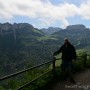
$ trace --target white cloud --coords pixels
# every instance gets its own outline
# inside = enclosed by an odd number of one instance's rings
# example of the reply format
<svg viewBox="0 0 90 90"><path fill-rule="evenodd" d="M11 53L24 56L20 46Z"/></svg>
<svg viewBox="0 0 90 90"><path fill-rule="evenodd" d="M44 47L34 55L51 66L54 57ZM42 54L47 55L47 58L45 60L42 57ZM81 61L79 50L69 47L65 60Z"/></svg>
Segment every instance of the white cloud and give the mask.
<svg viewBox="0 0 90 90"><path fill-rule="evenodd" d="M55 22L58 21L62 22L62 27L67 27L65 26L69 25L69 23L66 18L69 17L75 17L73 16L78 15L82 16L82 18L86 19L90 19L90 0L85 0L87 1L83 3L79 6L81 7L77 7L76 5L68 3L58 4L57 6L52 4L51 3L49 0L0 0L0 18L8 20L7 19L9 20L15 17L16 16L23 16L36 19L40 21L41 24L46 25L50 25L50 24Z"/></svg>
<svg viewBox="0 0 90 90"><path fill-rule="evenodd" d="M90 0L86 0L86 2L82 3L80 6L79 11L79 15L83 17L82 18L90 20Z"/></svg>
<svg viewBox="0 0 90 90"><path fill-rule="evenodd" d="M65 19L62 20L62 24L61 28L65 29L69 24L67 20Z"/></svg>

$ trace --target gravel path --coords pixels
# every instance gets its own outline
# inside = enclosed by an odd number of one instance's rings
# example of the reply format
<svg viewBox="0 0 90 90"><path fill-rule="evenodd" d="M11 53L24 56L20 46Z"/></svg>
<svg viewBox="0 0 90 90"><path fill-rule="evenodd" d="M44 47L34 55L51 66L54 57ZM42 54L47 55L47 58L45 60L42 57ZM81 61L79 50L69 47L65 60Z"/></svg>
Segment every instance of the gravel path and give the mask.
<svg viewBox="0 0 90 90"><path fill-rule="evenodd" d="M87 70L86 70L83 72L78 73L74 75L74 78L77 83L76 84L72 84L69 80L65 81L62 81L55 84L50 87L49 90L90 90L90 69L89 69Z"/></svg>

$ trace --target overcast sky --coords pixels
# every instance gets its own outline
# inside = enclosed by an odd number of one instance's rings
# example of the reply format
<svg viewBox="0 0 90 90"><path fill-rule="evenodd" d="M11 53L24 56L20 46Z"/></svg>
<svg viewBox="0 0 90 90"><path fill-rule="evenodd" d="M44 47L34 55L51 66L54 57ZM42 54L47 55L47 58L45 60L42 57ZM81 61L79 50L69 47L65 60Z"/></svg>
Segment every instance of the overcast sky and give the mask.
<svg viewBox="0 0 90 90"><path fill-rule="evenodd" d="M69 25L79 24L83 24L87 27L90 27L90 0L0 0L0 23L10 22L11 23L29 23L33 25L34 27L39 28L56 27L66 28Z"/></svg>

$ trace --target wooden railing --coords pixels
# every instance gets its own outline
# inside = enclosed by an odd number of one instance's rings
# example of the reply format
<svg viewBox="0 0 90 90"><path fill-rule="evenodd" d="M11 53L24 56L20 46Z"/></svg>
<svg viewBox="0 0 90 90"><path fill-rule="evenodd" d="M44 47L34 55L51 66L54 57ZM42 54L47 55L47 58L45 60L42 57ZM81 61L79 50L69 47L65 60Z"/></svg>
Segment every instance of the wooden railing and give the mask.
<svg viewBox="0 0 90 90"><path fill-rule="evenodd" d="M24 88L32 83L43 76L52 71L53 71L53 75L55 75L55 67L56 69L55 62L57 60L61 60L59 59L61 58L57 59L53 56L53 60L43 63L40 64L27 69L22 70L18 72L5 76L1 78L0 77L0 81L2 81L15 76L25 72L28 71L29 71L38 67L49 64L50 62L52 65L52 69L37 77L32 80L33 81L28 82L21 86L16 89L17 90L22 90L22 88ZM87 58L87 54L83 56L84 60L83 66L85 67L86 65ZM77 56L80 57L82 56Z"/></svg>
<svg viewBox="0 0 90 90"><path fill-rule="evenodd" d="M1 78L0 77L0 81L2 81L10 78L25 72L28 71L32 70L33 69L37 68L41 66L46 65L50 63L52 64L54 61L55 60L50 60L52 61L45 62L40 64L27 69L22 70L18 72L5 76ZM37 77L32 80L33 81L28 82L21 86L16 89L17 90L23 90L21 89L29 85L38 79L50 72L54 70L55 67L52 66L52 69Z"/></svg>

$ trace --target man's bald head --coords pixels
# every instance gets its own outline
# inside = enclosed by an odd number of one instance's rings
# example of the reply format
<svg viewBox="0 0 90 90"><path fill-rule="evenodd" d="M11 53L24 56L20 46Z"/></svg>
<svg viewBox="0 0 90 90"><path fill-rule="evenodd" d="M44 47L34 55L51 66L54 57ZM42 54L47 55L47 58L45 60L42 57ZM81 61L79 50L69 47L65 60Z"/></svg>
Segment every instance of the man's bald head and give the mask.
<svg viewBox="0 0 90 90"><path fill-rule="evenodd" d="M69 41L66 37L64 40L64 44L66 45L70 42Z"/></svg>

